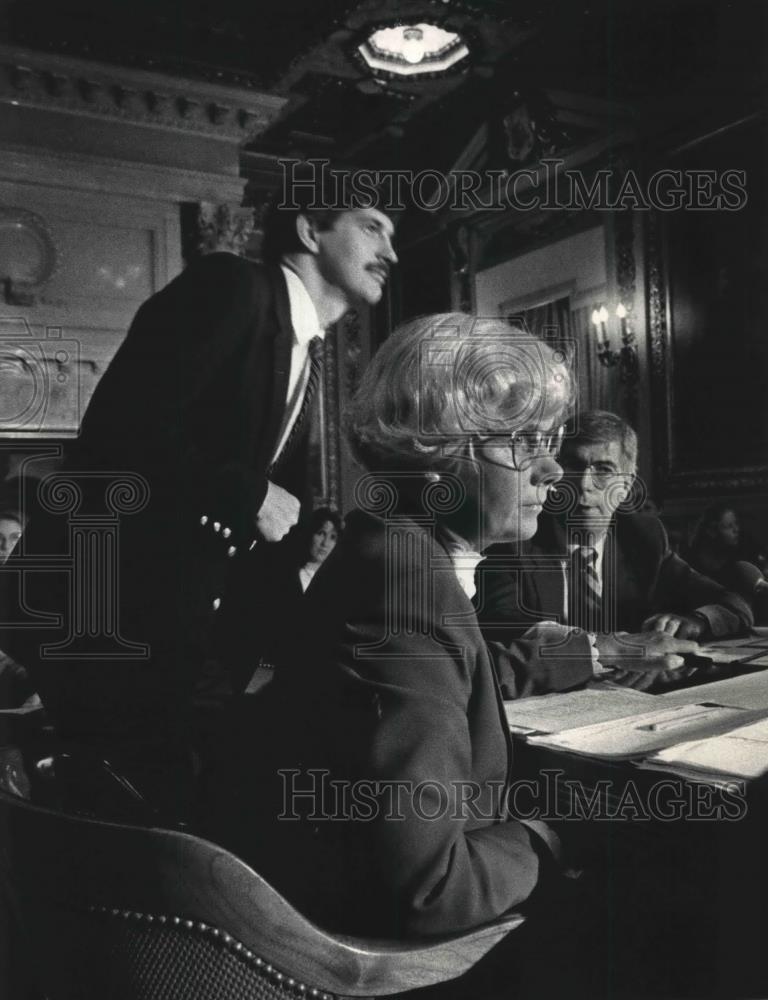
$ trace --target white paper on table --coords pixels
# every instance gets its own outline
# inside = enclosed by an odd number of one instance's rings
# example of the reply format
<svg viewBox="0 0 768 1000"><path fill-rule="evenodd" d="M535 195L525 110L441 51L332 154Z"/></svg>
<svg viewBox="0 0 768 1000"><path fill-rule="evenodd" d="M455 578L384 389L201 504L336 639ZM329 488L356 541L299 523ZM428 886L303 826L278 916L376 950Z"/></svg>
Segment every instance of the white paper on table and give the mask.
<svg viewBox="0 0 768 1000"><path fill-rule="evenodd" d="M719 736L681 743L652 755L645 761L649 765L661 764L673 770L677 767L747 779L757 777L768 771L768 719L762 719Z"/></svg>
<svg viewBox="0 0 768 1000"><path fill-rule="evenodd" d="M680 743L694 736L702 738L717 735L768 715L768 710L762 709L754 711L719 705L702 703L661 707L657 703L655 711L544 735L528 736L528 743L595 757L616 758L638 756Z"/></svg>
<svg viewBox="0 0 768 1000"><path fill-rule="evenodd" d="M505 711L509 727L512 732L521 734L558 732L562 730L638 714L651 708L658 702L654 696L628 688L617 689L600 687L563 693L558 693L505 702Z"/></svg>

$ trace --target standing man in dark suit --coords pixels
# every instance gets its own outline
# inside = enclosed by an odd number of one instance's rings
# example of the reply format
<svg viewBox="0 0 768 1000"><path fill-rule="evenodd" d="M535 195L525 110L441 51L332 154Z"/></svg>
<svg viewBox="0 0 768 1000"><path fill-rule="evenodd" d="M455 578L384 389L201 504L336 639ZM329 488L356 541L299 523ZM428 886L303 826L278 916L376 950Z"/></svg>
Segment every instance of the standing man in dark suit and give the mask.
<svg viewBox="0 0 768 1000"><path fill-rule="evenodd" d="M305 177L266 216L263 266L226 252L199 258L140 308L125 340L94 393L63 473L41 494L48 511L25 537L24 556L59 554L76 559L70 528L85 517L117 525L100 578L87 560L74 581L54 572L25 574L25 610L38 615L34 629L12 628L6 645L31 672L61 737L105 755L146 793L166 795L167 777L188 756L191 696L236 555L280 540L297 521L307 467L300 446L309 396L319 380L320 349L326 329L355 304L377 304L395 259L392 221L377 206L321 208L322 176L313 172L314 188ZM74 490L79 500L60 516L62 491ZM58 625L41 626L39 612L59 615Z"/></svg>
<svg viewBox="0 0 768 1000"><path fill-rule="evenodd" d="M573 688L614 667L613 679L644 687L664 671L681 667L683 654L696 651L695 641L734 634L752 625L751 613L745 601L699 573L671 551L665 529L657 516L620 510L630 493L636 472L637 438L633 429L615 413L588 410L568 428L559 458L565 474L551 509L542 513L535 538L516 549L504 544L490 548L478 570L478 614L486 639L515 644L521 664L516 675L502 679L507 697Z"/></svg>

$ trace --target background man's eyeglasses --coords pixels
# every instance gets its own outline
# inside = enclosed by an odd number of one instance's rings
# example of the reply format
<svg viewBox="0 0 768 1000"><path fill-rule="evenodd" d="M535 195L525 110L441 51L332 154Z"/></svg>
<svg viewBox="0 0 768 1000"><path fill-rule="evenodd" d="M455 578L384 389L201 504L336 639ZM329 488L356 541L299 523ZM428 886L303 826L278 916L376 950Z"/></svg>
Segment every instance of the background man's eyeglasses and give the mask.
<svg viewBox="0 0 768 1000"><path fill-rule="evenodd" d="M627 474L609 466L591 464L587 466L572 464L566 460L562 460L561 464L564 470L566 480L570 477L581 479L585 473L588 473L594 486L600 490L610 485L619 477Z"/></svg>

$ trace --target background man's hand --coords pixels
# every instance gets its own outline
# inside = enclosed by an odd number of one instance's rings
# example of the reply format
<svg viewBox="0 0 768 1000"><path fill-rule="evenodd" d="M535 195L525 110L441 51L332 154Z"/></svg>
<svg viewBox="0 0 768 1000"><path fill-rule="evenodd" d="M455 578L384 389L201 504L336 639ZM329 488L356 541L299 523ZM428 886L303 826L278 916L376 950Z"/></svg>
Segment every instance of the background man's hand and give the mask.
<svg viewBox="0 0 768 1000"><path fill-rule="evenodd" d="M707 627L707 621L697 616L690 616L668 613L660 613L652 616L645 620L642 626L643 631L662 632L680 639L699 639Z"/></svg>
<svg viewBox="0 0 768 1000"><path fill-rule="evenodd" d="M614 633L597 635L596 641L601 665L605 667L614 666L618 671L610 678L613 682L645 689L668 672L666 679L670 679L674 676L687 676L679 672L684 666L684 654L695 653L700 649L695 641L680 639L660 630L636 633Z"/></svg>
<svg viewBox="0 0 768 1000"><path fill-rule="evenodd" d="M256 528L262 538L268 542L276 542L282 539L298 521L300 507L300 503L298 499L281 487L269 481L267 492L263 503L256 517Z"/></svg>

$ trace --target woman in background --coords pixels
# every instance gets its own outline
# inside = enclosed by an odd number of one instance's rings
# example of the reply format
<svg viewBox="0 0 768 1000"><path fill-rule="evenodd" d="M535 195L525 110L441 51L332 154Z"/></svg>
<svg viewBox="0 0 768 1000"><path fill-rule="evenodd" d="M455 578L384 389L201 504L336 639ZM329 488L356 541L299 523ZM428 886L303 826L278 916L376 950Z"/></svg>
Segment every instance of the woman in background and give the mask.
<svg viewBox="0 0 768 1000"><path fill-rule="evenodd" d="M740 594L752 604L756 624L765 624L768 619L768 584L763 573L765 557L756 546L745 540L737 512L730 505L718 504L709 507L704 511L695 529L688 560L693 567L730 590Z"/></svg>
<svg viewBox="0 0 768 1000"><path fill-rule="evenodd" d="M307 521L292 532L284 542L271 546L266 554L262 554L258 565L248 557L241 566L236 587L225 604L219 625L221 638L218 647L223 651L234 689L254 694L272 680L275 668L286 658L285 647L292 642L306 591L318 571L333 550L342 530L341 516L329 507L315 509ZM251 650L257 650L259 654L253 657ZM263 586L266 577L269 586Z"/></svg>
<svg viewBox="0 0 768 1000"><path fill-rule="evenodd" d="M304 535L304 545L299 549L301 562L298 571L298 578L302 592L305 592L316 572L335 547L342 530L341 518L338 513L327 507L322 507L313 511ZM305 538L309 535L308 542Z"/></svg>

